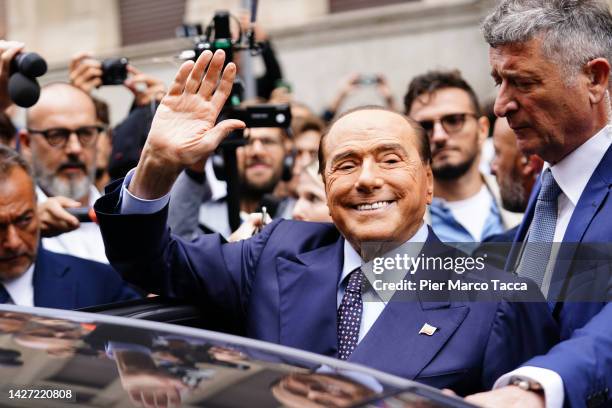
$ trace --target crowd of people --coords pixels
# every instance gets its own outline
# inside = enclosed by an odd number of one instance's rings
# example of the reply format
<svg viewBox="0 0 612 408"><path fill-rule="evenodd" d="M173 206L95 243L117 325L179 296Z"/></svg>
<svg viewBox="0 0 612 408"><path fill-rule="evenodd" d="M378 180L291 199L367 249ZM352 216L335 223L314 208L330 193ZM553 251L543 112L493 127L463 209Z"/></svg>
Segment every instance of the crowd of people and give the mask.
<svg viewBox="0 0 612 408"><path fill-rule="evenodd" d="M264 42L265 75L257 81L258 99L243 104L289 104L292 116L291 127L248 127L238 119L219 119L241 64L226 63L224 51L204 52L196 60L183 63L169 86L131 66L124 86L134 93L134 105L118 126L110 127L107 104L91 95L102 83L101 63L86 52L73 57L68 82L43 85L38 102L27 110L24 127L13 125L7 87L11 60L26 49L24 44L0 40L0 250L0 303L73 309L154 295L178 298L201 307L210 315L210 328L290 346L359 363L454 392L479 405L501 407L606 407L612 402L612 325L610 256L604 245L611 242L612 122L610 67L612 63L612 16L607 5L597 0L502 0L481 23L498 92L490 115L459 70L430 70L407 81L401 110L396 105L383 74L368 78L354 73L341 83L338 94L320 114L308 108L286 87L270 41L261 29L255 30ZM386 299L376 289L371 266L378 257L393 258L404 255L433 257L488 256L487 276L536 288L537 298L526 301L504 297L483 302L453 297L436 301L397 301L401 291L393 289ZM241 224L236 230L229 221L228 168L214 156L221 142L232 131L244 132L245 142L236 150ZM384 104L342 110L343 100L358 86L375 86ZM495 148L489 175L482 167L487 143ZM91 223L75 214L91 211ZM465 274L462 283L482 279Z"/></svg>

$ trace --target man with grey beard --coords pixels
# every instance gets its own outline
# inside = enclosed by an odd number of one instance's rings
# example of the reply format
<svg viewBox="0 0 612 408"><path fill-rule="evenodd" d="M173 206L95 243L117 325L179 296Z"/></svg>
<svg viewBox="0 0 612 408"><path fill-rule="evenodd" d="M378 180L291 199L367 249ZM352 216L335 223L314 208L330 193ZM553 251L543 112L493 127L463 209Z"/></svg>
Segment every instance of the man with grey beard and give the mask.
<svg viewBox="0 0 612 408"><path fill-rule="evenodd" d="M69 231L53 237L43 239L43 246L48 250L107 263L103 243L98 226L93 223L79 224L78 220L65 210L71 207L90 207L100 195L94 185L96 157L96 143L99 133L105 128L97 121L95 106L90 96L78 88L66 83L53 83L42 88L39 101L27 112L27 127L19 132L24 156L30 159L38 187L38 200L43 206L39 212L43 227L51 225L60 232Z"/></svg>

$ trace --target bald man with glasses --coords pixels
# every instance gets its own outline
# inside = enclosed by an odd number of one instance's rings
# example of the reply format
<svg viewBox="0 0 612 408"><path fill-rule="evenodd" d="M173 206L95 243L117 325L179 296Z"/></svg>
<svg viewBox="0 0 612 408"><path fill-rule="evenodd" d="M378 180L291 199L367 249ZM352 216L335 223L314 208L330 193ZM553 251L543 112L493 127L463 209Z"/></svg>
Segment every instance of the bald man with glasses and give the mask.
<svg viewBox="0 0 612 408"><path fill-rule="evenodd" d="M93 223L79 223L78 219L68 212L68 208L83 207L90 207L100 195L94 184L96 167L97 141L99 135L106 129L97 119L95 105L90 96L78 88L66 83L53 83L42 88L39 101L27 111L26 128L21 130L19 135L24 156L30 160L36 181L44 248L49 250L101 262L108 263L104 250L104 246L98 226Z"/></svg>
<svg viewBox="0 0 612 408"><path fill-rule="evenodd" d="M479 167L482 147L487 137L489 129L488 119L482 114L477 98L473 90L457 71L431 71L414 78L410 84L404 100L406 114L419 123L428 137L432 153L432 167L434 178L434 198L425 217L442 241L454 243L461 243L460 247L470 250L473 242L479 242L515 226L520 222L521 214L511 213L502 208L497 185L494 179L481 173Z"/></svg>

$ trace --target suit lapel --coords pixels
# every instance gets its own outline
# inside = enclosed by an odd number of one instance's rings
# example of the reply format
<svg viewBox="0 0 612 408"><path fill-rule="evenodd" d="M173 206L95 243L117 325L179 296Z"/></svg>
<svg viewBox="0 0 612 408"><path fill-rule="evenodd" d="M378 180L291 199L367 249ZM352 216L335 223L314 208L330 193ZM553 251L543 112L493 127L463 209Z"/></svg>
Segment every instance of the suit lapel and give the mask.
<svg viewBox="0 0 612 408"><path fill-rule="evenodd" d="M541 185L540 178L538 178L531 193L527 208L522 221L514 238L513 243L504 268L507 271L514 272L521 253L522 248L534 216L535 208Z"/></svg>
<svg viewBox="0 0 612 408"><path fill-rule="evenodd" d="M69 267L58 262L53 255L39 246L39 250L34 271L33 281L34 295L34 305L40 307L68 309L76 308L77 289L78 290L76 281L68 279L65 276L69 269Z"/></svg>
<svg viewBox="0 0 612 408"><path fill-rule="evenodd" d="M455 307L441 302L425 304L420 302L396 301L392 300L387 305L381 315L350 357L349 361L363 364L402 376L409 379L414 379L438 353L464 320L470 310L466 306ZM426 322L439 329L431 336L417 334Z"/></svg>
<svg viewBox="0 0 612 408"><path fill-rule="evenodd" d="M419 374L439 352L465 319L469 312L469 308L463 305L455 305L448 301L430 302L423 302L419 300L408 300L398 291L392 297L377 320L349 358L351 362L361 363L411 379L416 378ZM454 250L442 244L430 228L428 238L422 250L422 255L426 258L453 254ZM418 333L425 323L438 328L432 336Z"/></svg>
<svg viewBox="0 0 612 408"><path fill-rule="evenodd" d="M609 148L585 187L574 210L563 238L563 243L568 245L563 245L559 252L558 258L556 262L548 298L554 300L559 299L572 264L573 259L579 243L582 242L585 233L597 213L608 196L611 186L610 181L612 178L612 147Z"/></svg>
<svg viewBox="0 0 612 408"><path fill-rule="evenodd" d="M343 239L339 239L335 243L309 252L297 255L297 259L277 258L277 269L279 285L280 339L281 344L307 350L326 355L335 355L337 351L337 285L343 263Z"/></svg>

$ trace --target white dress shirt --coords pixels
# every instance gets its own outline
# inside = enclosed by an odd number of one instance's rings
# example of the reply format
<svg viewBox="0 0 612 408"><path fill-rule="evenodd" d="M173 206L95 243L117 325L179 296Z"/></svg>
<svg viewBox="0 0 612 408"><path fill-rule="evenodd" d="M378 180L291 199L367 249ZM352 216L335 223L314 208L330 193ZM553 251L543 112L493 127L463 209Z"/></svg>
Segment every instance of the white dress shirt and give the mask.
<svg viewBox="0 0 612 408"><path fill-rule="evenodd" d="M76 230L70 231L51 238L42 238L42 244L45 249L55 252L74 256L108 264L109 263L105 253L105 249L100 229L96 223L92 222L82 222ZM92 208L95 202L101 195L95 187L91 185L89 197L89 204ZM39 204L49 199L41 189L37 187L37 195Z"/></svg>
<svg viewBox="0 0 612 408"><path fill-rule="evenodd" d="M342 272L338 283L337 296L337 308L340 307L348 281L347 277L355 269L362 266L364 262L362 258L350 244L346 239L344 242L344 256ZM388 303L379 298L368 301L364 293L362 294L363 302L363 306L358 339L358 344L363 339L378 318L382 313ZM428 234L428 230L427 226L424 222L416 233L407 243L423 243L427 240ZM391 297L393 293L389 290L385 290L385 297ZM369 284L373 285L372 280ZM419 254L412 254L415 256ZM368 276L366 273L366 280Z"/></svg>
<svg viewBox="0 0 612 408"><path fill-rule="evenodd" d="M26 271L26 272L17 278L12 280L9 282L3 282L3 284L9 294L11 299L7 302L21 306L34 306L33 274L35 265L33 263Z"/></svg>
<svg viewBox="0 0 612 408"><path fill-rule="evenodd" d="M605 154L612 144L612 126L608 125L552 167L548 163L545 168L550 167L553 176L561 190L558 200L558 213L553 242L562 242L575 208L589 180ZM562 379L556 372L538 367L524 366L500 377L495 383L494 388L502 387L509 384L511 377L516 376L539 382L544 389L547 408L561 408L564 400L564 391ZM551 256L544 278L543 289L546 293L551 279L556 256Z"/></svg>

